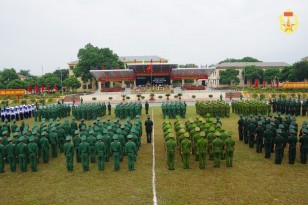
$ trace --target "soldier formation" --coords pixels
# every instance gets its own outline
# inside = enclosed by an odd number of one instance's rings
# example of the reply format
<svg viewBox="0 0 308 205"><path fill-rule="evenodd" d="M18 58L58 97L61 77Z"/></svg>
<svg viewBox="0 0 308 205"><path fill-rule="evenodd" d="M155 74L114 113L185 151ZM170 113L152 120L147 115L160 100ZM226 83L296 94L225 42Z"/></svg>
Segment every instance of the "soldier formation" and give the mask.
<svg viewBox="0 0 308 205"><path fill-rule="evenodd" d="M218 100L216 101L197 101L195 105L196 107L196 113L203 117L206 117L207 114L210 114L211 116L230 117L230 105L227 103L223 101L218 101Z"/></svg>
<svg viewBox="0 0 308 205"><path fill-rule="evenodd" d="M138 115L133 123L129 117L121 124L118 117L112 123L109 118L102 120L98 117L92 122L86 124L83 118L78 126L74 116L70 123L66 118L62 124L59 117L55 122L51 119L47 122L44 118L40 124L34 122L33 127L30 129L29 125L23 123L18 127L14 119L11 126L7 120L1 124L0 131L0 173L3 173L5 169L5 164L9 164L10 170L16 172L16 164L18 163L22 172L27 172L27 165L30 164L33 172L38 172L37 163L49 163L50 154L55 159L58 155L58 151L65 154L67 171L74 171L74 156L77 162L82 164L83 171L89 171L89 160L92 164L97 162L98 170L103 171L105 168L105 162L108 162L112 156L114 160L114 171L120 170L120 164L124 156L128 156L128 169L133 172L137 154L141 144L142 128L142 123L141 123Z"/></svg>
<svg viewBox="0 0 308 205"><path fill-rule="evenodd" d="M186 116L186 104L185 102L181 102L178 101L174 102L163 102L161 106L164 120L166 118L171 119L175 119L176 116L182 116L180 117L185 118Z"/></svg>
<svg viewBox="0 0 308 205"><path fill-rule="evenodd" d="M106 115L106 105L103 101L103 103L84 103L80 104L77 106L73 106L72 109L72 114L78 121L82 119L89 120L94 120L98 117L101 117Z"/></svg>
<svg viewBox="0 0 308 205"><path fill-rule="evenodd" d="M23 105L12 107L5 107L2 109L0 109L1 120L3 123L6 119L9 122L15 119L17 121L30 118L33 116L33 112L35 109L35 105L33 104L31 105Z"/></svg>
<svg viewBox="0 0 308 205"><path fill-rule="evenodd" d="M232 113L239 114L247 115L251 114L256 115L259 113L263 114L261 115L266 115L271 112L271 106L265 102L258 100L242 100L240 101L232 101L231 105L232 109Z"/></svg>
<svg viewBox="0 0 308 205"><path fill-rule="evenodd" d="M39 121L40 123L43 119L46 120L47 120L59 118L64 118L70 116L71 110L70 106L65 104L53 104L51 105L39 107L38 106L36 107L38 108L33 110L33 115L35 122Z"/></svg>
<svg viewBox="0 0 308 205"><path fill-rule="evenodd" d="M239 140L249 145L250 149L256 147L256 153L262 153L263 146L265 150L265 158L270 160L271 153L275 153L275 164L281 164L284 156L284 152L285 148L288 148L288 160L289 164L294 164L296 159L296 155L297 143L300 142L300 160L302 164L307 164L308 144L308 132L307 128L308 122L304 121L300 130L295 117L291 117L290 115L286 115L285 118L282 117L279 111L277 116L270 113L269 117L260 114L256 115L250 114L252 115L246 116L240 115L238 122ZM299 132L299 140L297 135Z"/></svg>
<svg viewBox="0 0 308 205"><path fill-rule="evenodd" d="M174 170L175 168L174 163L176 151L181 155L183 165L183 169L190 169L190 156L194 154L194 160L199 162L199 169L205 169L206 165L206 155L209 155L209 160L214 160L214 167L220 167L221 160L226 160L226 167L232 167L233 157L235 142L232 138L232 131L226 131L219 120L213 120L208 112L205 118L199 117L194 120L190 119L184 123L183 123L178 115L173 126L167 118L163 123L163 127L165 143L165 148L167 155L167 165L169 170Z"/></svg>
<svg viewBox="0 0 308 205"><path fill-rule="evenodd" d="M134 119L136 115L141 115L142 108L142 104L139 102L124 102L126 103L120 102L122 103L117 104L115 108L115 113L116 117L120 119L124 119L128 117L131 117L129 118Z"/></svg>
<svg viewBox="0 0 308 205"><path fill-rule="evenodd" d="M283 114L294 116L300 116L302 113L302 116L306 116L308 107L308 99L304 99L302 104L299 98L297 99L298 100L289 98L288 100L284 99L282 99L281 97L276 100L276 98L272 99L269 99L269 104L271 105L273 113L274 112L280 112Z"/></svg>

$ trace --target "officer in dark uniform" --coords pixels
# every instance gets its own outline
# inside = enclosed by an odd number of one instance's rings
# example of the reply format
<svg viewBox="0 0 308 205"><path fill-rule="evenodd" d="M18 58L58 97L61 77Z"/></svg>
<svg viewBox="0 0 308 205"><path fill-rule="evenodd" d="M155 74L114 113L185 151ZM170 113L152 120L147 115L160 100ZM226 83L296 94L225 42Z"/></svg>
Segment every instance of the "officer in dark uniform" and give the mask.
<svg viewBox="0 0 308 205"><path fill-rule="evenodd" d="M151 143L152 133L153 121L151 120L149 114L147 117L147 121L146 119L145 124L147 139L147 143Z"/></svg>

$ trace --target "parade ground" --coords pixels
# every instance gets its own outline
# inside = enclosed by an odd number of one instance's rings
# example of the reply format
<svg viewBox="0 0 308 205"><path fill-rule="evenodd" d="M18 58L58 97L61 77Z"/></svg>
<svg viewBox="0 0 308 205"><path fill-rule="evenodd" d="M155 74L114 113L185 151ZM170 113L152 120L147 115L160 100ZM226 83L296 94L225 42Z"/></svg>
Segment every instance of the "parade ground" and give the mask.
<svg viewBox="0 0 308 205"><path fill-rule="evenodd" d="M34 173L28 168L28 173L21 173L19 169L14 173L10 172L8 166L5 167L6 172L0 175L0 197L2 205L23 204L141 204L245 204L307 204L308 200L308 172L307 165L299 164L299 148L297 149L296 164L289 165L287 159L287 149L281 165L274 165L274 154L269 161L264 158L264 153L258 154L255 149L250 149L245 143L238 141L237 130L238 115L232 114L230 118L221 118L222 123L226 130L233 131L236 143L232 168L227 168L223 160L220 168L213 168L213 161L206 160L206 169L200 170L196 161L191 157L190 169L183 169L179 153L176 153L175 170L171 171L167 169L162 126L163 120L160 106L151 107L150 104L150 115L154 123L154 144L147 144L144 130L142 138L142 145L137 157L136 170L130 173L127 168L127 156L121 163L121 171L113 172L113 161L106 163L105 171L101 172L97 171L97 164L90 164L90 172L83 172L81 165L76 163L74 158L74 173L67 172L63 152L55 159L51 158L49 164L38 164L38 172ZM197 117L194 106L188 106L186 120ZM298 117L297 122L299 126L308 117ZM146 117L145 112L143 107L141 118L143 124ZM33 118L26 121L32 128ZM115 119L113 109L111 119Z"/></svg>

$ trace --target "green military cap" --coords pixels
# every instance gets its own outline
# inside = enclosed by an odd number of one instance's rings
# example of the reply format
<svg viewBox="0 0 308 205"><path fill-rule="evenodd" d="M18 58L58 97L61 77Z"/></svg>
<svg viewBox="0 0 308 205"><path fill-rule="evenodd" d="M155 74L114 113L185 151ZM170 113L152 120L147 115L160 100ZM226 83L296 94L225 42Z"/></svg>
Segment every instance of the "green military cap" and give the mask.
<svg viewBox="0 0 308 205"><path fill-rule="evenodd" d="M193 124L195 122L191 119L189 119L190 124Z"/></svg>
<svg viewBox="0 0 308 205"><path fill-rule="evenodd" d="M94 132L92 128L89 132L89 134L94 134Z"/></svg>
<svg viewBox="0 0 308 205"><path fill-rule="evenodd" d="M99 121L100 119L100 117L97 117L96 120Z"/></svg>
<svg viewBox="0 0 308 205"><path fill-rule="evenodd" d="M49 123L53 123L53 118L51 118L50 120L49 118Z"/></svg>
<svg viewBox="0 0 308 205"><path fill-rule="evenodd" d="M21 142L25 140L25 137L21 136L19 139L20 142L21 140Z"/></svg>
<svg viewBox="0 0 308 205"><path fill-rule="evenodd" d="M271 126L275 126L275 123L273 122L270 123Z"/></svg>
<svg viewBox="0 0 308 205"><path fill-rule="evenodd" d="M221 135L220 132L216 131L218 132L215 132L215 136L220 136Z"/></svg>
<svg viewBox="0 0 308 205"><path fill-rule="evenodd" d="M283 123L282 125L281 123L279 126L280 129L283 129L284 127Z"/></svg>
<svg viewBox="0 0 308 205"><path fill-rule="evenodd" d="M9 132L6 130L2 132L2 135L5 135Z"/></svg>
<svg viewBox="0 0 308 205"><path fill-rule="evenodd" d="M125 125L121 125L120 128L123 129L125 128Z"/></svg>
<svg viewBox="0 0 308 205"><path fill-rule="evenodd" d="M200 132L200 136L203 137L205 137L205 132L201 131L203 132Z"/></svg>
<svg viewBox="0 0 308 205"><path fill-rule="evenodd" d="M183 133L185 132L185 129L180 129L178 132L182 134Z"/></svg>
<svg viewBox="0 0 308 205"><path fill-rule="evenodd" d="M131 132L135 132L136 130L133 128L132 127Z"/></svg>
<svg viewBox="0 0 308 205"><path fill-rule="evenodd" d="M110 117L109 117L105 120L110 121Z"/></svg>
<svg viewBox="0 0 308 205"><path fill-rule="evenodd" d="M185 138L189 138L189 133L187 132L185 132L184 135Z"/></svg>
<svg viewBox="0 0 308 205"><path fill-rule="evenodd" d="M98 140L102 139L102 135L100 134L98 134L96 138L98 139L96 140Z"/></svg>
<svg viewBox="0 0 308 205"><path fill-rule="evenodd" d="M87 125L90 127L93 125L89 122Z"/></svg>
<svg viewBox="0 0 308 205"><path fill-rule="evenodd" d="M33 130L32 135L36 135L37 134L37 130Z"/></svg>
<svg viewBox="0 0 308 205"><path fill-rule="evenodd" d="M289 125L291 126L288 128L293 129L296 127L294 125Z"/></svg>
<svg viewBox="0 0 308 205"><path fill-rule="evenodd" d="M81 120L82 121L84 121L83 117Z"/></svg>
<svg viewBox="0 0 308 205"><path fill-rule="evenodd" d="M57 116L56 121L60 121L60 118L58 117Z"/></svg>
<svg viewBox="0 0 308 205"><path fill-rule="evenodd" d="M308 132L308 131L305 127L302 131L303 133L307 134Z"/></svg>
<svg viewBox="0 0 308 205"><path fill-rule="evenodd" d="M227 134L230 138L233 134L233 132L232 131L228 131Z"/></svg>
<svg viewBox="0 0 308 205"><path fill-rule="evenodd" d="M120 134L122 130L119 128L116 130L117 135L118 134Z"/></svg>
<svg viewBox="0 0 308 205"><path fill-rule="evenodd" d="M102 123L105 124L106 122L106 120L102 120Z"/></svg>
<svg viewBox="0 0 308 205"><path fill-rule="evenodd" d="M255 121L256 120L252 119L251 118L250 123L254 123Z"/></svg>
<svg viewBox="0 0 308 205"><path fill-rule="evenodd" d="M9 139L8 137L8 142L12 141L14 139L10 137Z"/></svg>
<svg viewBox="0 0 308 205"><path fill-rule="evenodd" d="M108 132L108 130L107 129L103 129L103 134L107 134Z"/></svg>
<svg viewBox="0 0 308 205"><path fill-rule="evenodd" d="M60 125L61 123L60 122L56 122L56 125Z"/></svg>
<svg viewBox="0 0 308 205"><path fill-rule="evenodd" d="M24 130L22 133L23 135L28 134L27 130Z"/></svg>
<svg viewBox="0 0 308 205"><path fill-rule="evenodd" d="M70 135L66 137L66 141L68 141L72 139L72 137Z"/></svg>
<svg viewBox="0 0 308 205"><path fill-rule="evenodd" d="M40 134L43 136L47 135L47 132L44 131Z"/></svg>
<svg viewBox="0 0 308 205"><path fill-rule="evenodd" d="M9 121L6 119L5 118L4 123L7 123Z"/></svg>
<svg viewBox="0 0 308 205"><path fill-rule="evenodd" d="M114 140L118 139L118 135L116 134L114 134L113 137Z"/></svg>
<svg viewBox="0 0 308 205"><path fill-rule="evenodd" d="M216 119L219 120L221 118L218 116L216 116Z"/></svg>
<svg viewBox="0 0 308 205"><path fill-rule="evenodd" d="M290 129L290 133L295 134L297 132L293 129Z"/></svg>
<svg viewBox="0 0 308 205"><path fill-rule="evenodd" d="M128 135L127 137L128 139L132 139L133 137L133 135Z"/></svg>
<svg viewBox="0 0 308 205"><path fill-rule="evenodd" d="M112 128L113 127L109 126L108 125L107 130L111 130Z"/></svg>
<svg viewBox="0 0 308 205"><path fill-rule="evenodd" d="M73 116L72 119L73 120L77 119Z"/></svg>
<svg viewBox="0 0 308 205"><path fill-rule="evenodd" d="M272 117L273 115L273 113L270 113L269 116Z"/></svg>
<svg viewBox="0 0 308 205"><path fill-rule="evenodd" d="M174 131L170 128L171 129L169 129L164 133L170 133Z"/></svg>
<svg viewBox="0 0 308 205"><path fill-rule="evenodd" d="M56 127L54 127L50 130L52 131L56 131Z"/></svg>
<svg viewBox="0 0 308 205"><path fill-rule="evenodd" d="M262 125L262 122L260 121L258 121L258 125Z"/></svg>
<svg viewBox="0 0 308 205"><path fill-rule="evenodd" d="M86 129L85 125L82 125L81 128L81 130L85 130Z"/></svg>
<svg viewBox="0 0 308 205"><path fill-rule="evenodd" d="M29 139L30 142L34 141L34 136L30 136Z"/></svg>
<svg viewBox="0 0 308 205"><path fill-rule="evenodd" d="M212 128L211 126L209 130L212 132L216 131L215 130L215 129L212 125Z"/></svg>
<svg viewBox="0 0 308 205"><path fill-rule="evenodd" d="M19 132L20 130L20 128L18 126L15 130L15 132Z"/></svg>
<svg viewBox="0 0 308 205"><path fill-rule="evenodd" d="M94 129L94 131L98 131L99 129L99 127L95 126Z"/></svg>
<svg viewBox="0 0 308 205"><path fill-rule="evenodd" d="M208 123L206 123L205 126L205 128L210 128L210 124Z"/></svg>
<svg viewBox="0 0 308 205"><path fill-rule="evenodd" d="M281 134L282 132L282 130L281 129L277 129L276 132L276 133Z"/></svg>
<svg viewBox="0 0 308 205"><path fill-rule="evenodd" d="M208 112L206 115L207 118L210 118L211 116Z"/></svg>
<svg viewBox="0 0 308 205"><path fill-rule="evenodd" d="M198 132L200 131L200 128L199 127L195 127L195 131Z"/></svg>
<svg viewBox="0 0 308 205"><path fill-rule="evenodd" d="M278 112L278 115L281 115L281 112Z"/></svg>
<svg viewBox="0 0 308 205"><path fill-rule="evenodd" d="M219 123L215 126L217 126L217 128L221 128L221 124Z"/></svg>
<svg viewBox="0 0 308 205"><path fill-rule="evenodd" d="M240 117L243 117L242 113L241 115L240 113Z"/></svg>
<svg viewBox="0 0 308 205"><path fill-rule="evenodd" d="M42 131L46 131L47 129L48 128L44 127L43 126Z"/></svg>
<svg viewBox="0 0 308 205"><path fill-rule="evenodd" d="M86 136L84 134L81 138L82 141L85 141L86 140Z"/></svg>
<svg viewBox="0 0 308 205"><path fill-rule="evenodd" d="M78 130L75 130L74 134L77 134L75 135L79 134L79 131Z"/></svg>
<svg viewBox="0 0 308 205"><path fill-rule="evenodd" d="M223 131L225 131L225 128L223 127L219 128Z"/></svg>
<svg viewBox="0 0 308 205"><path fill-rule="evenodd" d="M136 118L140 118L140 115L136 115Z"/></svg>
<svg viewBox="0 0 308 205"><path fill-rule="evenodd" d="M266 124L266 129L270 129L271 128L270 124Z"/></svg>
<svg viewBox="0 0 308 205"><path fill-rule="evenodd" d="M169 138L173 138L174 140L175 136L174 133L169 133L168 136Z"/></svg>

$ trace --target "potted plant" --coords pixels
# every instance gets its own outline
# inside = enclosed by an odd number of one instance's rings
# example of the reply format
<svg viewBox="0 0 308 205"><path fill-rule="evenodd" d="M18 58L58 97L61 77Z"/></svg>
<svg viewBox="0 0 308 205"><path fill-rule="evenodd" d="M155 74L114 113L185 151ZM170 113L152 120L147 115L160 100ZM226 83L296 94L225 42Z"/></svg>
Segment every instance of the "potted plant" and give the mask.
<svg viewBox="0 0 308 205"><path fill-rule="evenodd" d="M150 100L156 100L154 98L155 94L151 93L150 96Z"/></svg>
<svg viewBox="0 0 308 205"><path fill-rule="evenodd" d="M196 95L192 95L192 98L195 99L196 97Z"/></svg>
<svg viewBox="0 0 308 205"><path fill-rule="evenodd" d="M124 95L120 95L122 96L122 100L125 101L125 99L126 95L122 94Z"/></svg>
<svg viewBox="0 0 308 205"><path fill-rule="evenodd" d="M107 98L110 100L111 100L114 98L112 97Z"/></svg>
<svg viewBox="0 0 308 205"><path fill-rule="evenodd" d="M160 99L162 99L164 97L160 95L160 96L157 97Z"/></svg>
<svg viewBox="0 0 308 205"><path fill-rule="evenodd" d="M174 95L174 97L176 100L179 96L178 95Z"/></svg>
<svg viewBox="0 0 308 205"><path fill-rule="evenodd" d="M141 94L137 94L138 101L140 101Z"/></svg>
<svg viewBox="0 0 308 205"><path fill-rule="evenodd" d="M169 101L170 94L168 92L165 96L167 97L167 101Z"/></svg>
<svg viewBox="0 0 308 205"><path fill-rule="evenodd" d="M95 97L93 97L92 100L94 101L98 98Z"/></svg>
<svg viewBox="0 0 308 205"><path fill-rule="evenodd" d="M214 96L211 94L209 94L208 97L211 98Z"/></svg>
<svg viewBox="0 0 308 205"><path fill-rule="evenodd" d="M145 96L141 96L141 99L144 100L145 98Z"/></svg>
<svg viewBox="0 0 308 205"><path fill-rule="evenodd" d="M129 100L131 98L128 96L126 96L126 99Z"/></svg>
<svg viewBox="0 0 308 205"><path fill-rule="evenodd" d="M178 93L179 100L181 100L182 93Z"/></svg>

